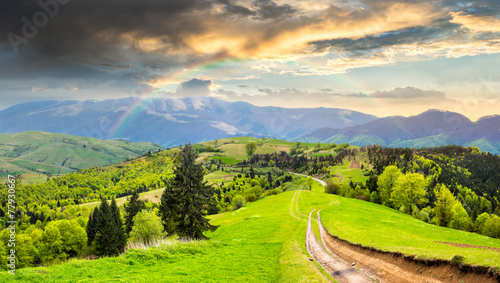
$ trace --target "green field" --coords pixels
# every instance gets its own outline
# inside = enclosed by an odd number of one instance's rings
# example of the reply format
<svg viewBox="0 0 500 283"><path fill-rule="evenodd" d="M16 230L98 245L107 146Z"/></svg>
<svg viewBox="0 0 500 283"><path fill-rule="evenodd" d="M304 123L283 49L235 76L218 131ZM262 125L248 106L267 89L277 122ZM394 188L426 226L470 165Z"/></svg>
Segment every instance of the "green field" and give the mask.
<svg viewBox="0 0 500 283"><path fill-rule="evenodd" d="M144 192L139 194L141 200L147 200L151 202L158 203L160 202L161 196L164 190L164 188L159 189L146 192ZM81 204L79 205L81 206L91 208L98 206L98 205L102 202L98 201L96 202L92 202ZM124 204L127 200L128 196L124 197L118 198L116 198L116 202L118 206L120 206Z"/></svg>
<svg viewBox="0 0 500 283"><path fill-rule="evenodd" d="M0 134L0 177L5 177L7 174L36 173L55 175L73 172L79 169L88 168L94 166L105 166L121 162L128 158L133 158L141 155L149 151L156 151L162 147L151 143L134 143L125 141L115 140L104 141L92 138L72 136L60 134L56 134L37 131L28 131L28 132L9 134Z"/></svg>
<svg viewBox="0 0 500 283"><path fill-rule="evenodd" d="M275 139L267 138L263 139L248 137L236 137L232 138L222 139L215 141L204 142L194 145L194 148L199 148L205 146L209 146L213 148L219 148L222 152L204 152L200 154L200 157L210 157L220 159L226 164L233 165L244 160L248 157L246 153L245 146L248 142L255 142L257 146L256 154L263 154L284 151L288 153L290 149L296 146L296 142L291 142ZM314 143L301 143L301 148L305 150L305 153L312 150L316 144Z"/></svg>
<svg viewBox="0 0 500 283"><path fill-rule="evenodd" d="M245 206L239 210L212 216L212 223L221 226L213 233L209 233L210 241L199 243L178 244L173 248L166 246L159 248L153 248L146 252L139 250L132 250L117 258L107 258L96 260L72 260L67 263L48 267L28 268L17 270L15 280L21 282L59 282L63 280L67 282L107 282L111 281L128 282L149 282L153 281L174 282L328 282L328 276L321 272L315 264L309 261L304 244L306 223L290 216L290 205L295 192L291 191L274 196L270 196ZM3 271L0 275L0 280L5 280L12 276Z"/></svg>
<svg viewBox="0 0 500 283"><path fill-rule="evenodd" d="M212 239L203 243L172 244L146 250L130 250L120 257L95 260L72 260L65 264L46 267L29 268L17 270L16 281L27 282L57 282L62 279L69 281L104 281L143 282L154 280L173 282L324 282L330 277L320 271L315 263L310 262L304 245L306 222L295 218L290 215L292 199L297 191L289 191L278 195L265 197L238 210L211 216L212 224L221 226L215 232L206 234ZM465 232L430 225L392 209L372 203L325 194L321 185L315 183L311 191L301 191L297 196L298 200L292 208L299 218L305 219L307 214L313 209L320 210L324 225L332 234L355 243L426 258L450 259L456 255L464 255L466 263L500 267L500 259L498 251L475 248L462 248L436 243L438 241L461 243L500 248L500 240ZM2 272L0 279L12 276ZM318 233L318 226L313 223L313 230Z"/></svg>

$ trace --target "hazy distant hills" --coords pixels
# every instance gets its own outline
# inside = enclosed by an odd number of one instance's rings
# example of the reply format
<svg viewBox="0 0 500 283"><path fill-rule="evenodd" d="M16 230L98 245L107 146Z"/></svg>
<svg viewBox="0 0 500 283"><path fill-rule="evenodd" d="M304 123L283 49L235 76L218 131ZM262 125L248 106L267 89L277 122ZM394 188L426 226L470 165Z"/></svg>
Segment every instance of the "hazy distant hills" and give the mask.
<svg viewBox="0 0 500 283"><path fill-rule="evenodd" d="M80 101L42 101L20 104L0 111L0 133L14 133L33 130L106 139L122 139L135 142L151 142L167 147L190 142L194 143L236 136L272 137L287 140L297 140L313 142L325 142L348 143L358 145L379 144L384 146L405 147L427 147L454 144L466 146L473 145L496 154L500 154L500 116L484 117L475 122L460 114L435 110L430 110L417 116L405 117L398 116L381 118L349 110L332 108L303 108L293 109L277 107L260 107L244 102L229 102L210 97L185 98L155 98L142 101L138 98L127 98L98 101L94 100Z"/></svg>
<svg viewBox="0 0 500 283"><path fill-rule="evenodd" d="M0 111L0 133L13 133L34 130L82 136L88 136L103 139L122 139L136 142L140 141L156 143L166 147L189 142L193 143L235 136L264 136L285 139L294 139L318 129L325 127L341 128L363 124L376 120L375 116L342 109L319 108L309 109L304 108L292 109L277 107L259 107L243 102L229 102L210 97L196 97L192 98L156 98L143 101L137 98L128 98L99 101L92 100L84 101L40 101L21 104Z"/></svg>
<svg viewBox="0 0 500 283"><path fill-rule="evenodd" d="M155 152L162 148L158 145L150 143L136 143L118 140L104 141L92 138L50 133L35 131L30 131L14 134L0 134L0 177L4 176L6 173L15 174L32 172L36 173L51 174L56 174L67 173L94 166L104 166L113 164L124 161L128 158L134 158L150 151Z"/></svg>
<svg viewBox="0 0 500 283"><path fill-rule="evenodd" d="M495 154L500 154L500 116L483 117L476 122L472 122L466 117L457 113L434 110L430 110L416 116L406 117L397 116L382 118L364 124L341 129L333 127L329 127L321 128L296 140L311 141L318 141L342 143L346 142L356 145L379 144L384 146L401 147L428 147L455 144L465 146L471 145L478 146L481 150L491 152Z"/></svg>

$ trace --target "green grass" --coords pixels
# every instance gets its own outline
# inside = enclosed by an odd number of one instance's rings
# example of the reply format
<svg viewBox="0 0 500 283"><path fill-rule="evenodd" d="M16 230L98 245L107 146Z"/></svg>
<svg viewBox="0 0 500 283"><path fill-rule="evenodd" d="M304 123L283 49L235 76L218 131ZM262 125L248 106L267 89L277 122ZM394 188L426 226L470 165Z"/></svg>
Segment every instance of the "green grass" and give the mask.
<svg viewBox="0 0 500 283"><path fill-rule="evenodd" d="M330 167L330 171L331 169L333 173L334 174L338 176L333 177L334 181L338 181L339 179L338 174L342 175L342 179L341 183L357 182L365 183L369 178L368 176L364 176L364 174L363 170L359 169L349 169L350 162L346 159L345 159L343 164L339 166L334 166ZM367 167L367 164L366 164L361 161L361 165L362 164Z"/></svg>
<svg viewBox="0 0 500 283"><path fill-rule="evenodd" d="M155 152L161 147L151 143L134 143L126 141L113 140L105 141L91 138L49 133L37 131L28 131L28 132L9 134L0 134L0 161L1 169L11 172L21 173L40 172L38 173L60 174L72 172L76 169L82 169L94 166L105 166L121 162L128 158L133 158L149 151Z"/></svg>
<svg viewBox="0 0 500 283"><path fill-rule="evenodd" d="M163 193L164 188L159 189L146 192L144 192L139 194L139 199L143 200L147 200L156 203L160 203L162 193ZM89 208L93 208L97 206L102 202L98 201L96 202L92 202L81 204L79 205L81 206ZM126 197L116 198L116 202L118 206L123 205L127 200L128 196L124 196Z"/></svg>
<svg viewBox="0 0 500 283"><path fill-rule="evenodd" d="M207 180L209 184L214 184L214 183L218 184L232 180L234 176L238 174L237 172L231 171L216 171L210 173L205 176L205 180Z"/></svg>
<svg viewBox="0 0 500 283"><path fill-rule="evenodd" d="M230 165L235 165L241 161L230 157L218 156L213 156L212 159L218 159L225 163L225 164Z"/></svg>
<svg viewBox="0 0 500 283"><path fill-rule="evenodd" d="M306 222L295 219L289 213L290 205L295 191L268 197L248 204L242 209L212 216L212 223L220 226L214 233L207 233L211 240L200 243L179 244L175 247L154 248L144 252L140 250L132 250L119 257L94 260L72 260L64 264L47 267L27 268L16 271L15 281L24 282L99 282L117 281L122 282L328 282L326 275L318 270L315 263L310 262L304 245ZM12 276L1 271L0 281L6 280Z"/></svg>
<svg viewBox="0 0 500 283"><path fill-rule="evenodd" d="M437 243L439 241L443 242L462 243L491 247L500 248L500 239L495 239L480 235L431 225L395 210L379 205L354 199L340 198L340 204L330 206L324 209L321 213L323 223L327 230L334 235L352 242L374 247L384 250L399 252L424 258L437 258L449 260L456 255L461 255L465 257L465 262L476 265L500 267L500 252L476 248L463 248Z"/></svg>

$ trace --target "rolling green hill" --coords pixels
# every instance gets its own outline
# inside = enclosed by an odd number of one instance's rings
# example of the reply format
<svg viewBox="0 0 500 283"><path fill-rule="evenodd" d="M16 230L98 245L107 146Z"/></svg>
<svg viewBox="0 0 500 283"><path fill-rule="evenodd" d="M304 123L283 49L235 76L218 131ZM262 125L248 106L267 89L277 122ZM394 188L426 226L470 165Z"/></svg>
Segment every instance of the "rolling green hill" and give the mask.
<svg viewBox="0 0 500 283"><path fill-rule="evenodd" d="M79 169L83 169L95 166L104 166L121 162L128 158L133 158L141 155L149 151L157 151L162 148L158 145L150 143L136 143L119 140L112 140L104 141L92 138L72 136L35 131L30 131L26 132L13 134L0 134L0 174L7 174L33 173L53 175L73 172Z"/></svg>
<svg viewBox="0 0 500 283"><path fill-rule="evenodd" d="M438 171L443 174L443 182L460 172L468 179L475 178L475 164L495 164L494 156L482 154L473 149L453 148L433 149L425 157L377 147L362 148L345 145L303 143L299 144L277 140L237 137L193 145L201 152L197 160L206 168L205 179L214 187L213 196L221 213L210 216L211 223L220 227L214 232L208 232L209 241L183 243L170 238L157 246L146 249L130 249L119 257L94 260L72 259L60 265L19 269L15 278L21 282L96 281L146 282L151 280L175 282L326 282L333 279L320 269L316 261L310 261L306 246L307 215L313 210L320 211L324 227L333 235L351 242L390 252L400 252L421 259L436 259L447 261L460 256L465 264L491 267L491 270L500 270L499 250L500 240L473 233L432 225L436 213L433 207L419 207L428 218L421 220L392 208L369 202L376 191L371 192L369 182L375 178L379 167L385 162L392 164L399 163L404 172L431 176ZM79 219L83 228L90 208L98 204L96 200L127 195L132 190L144 191L140 198L149 200L148 208L155 210L166 181L170 177L180 149L175 148L102 168L96 167L56 178L42 184L20 188L17 194L25 199L18 204L34 212L43 211L54 219ZM306 179L290 172L299 172L339 184L339 195L326 194L322 185L315 181L309 191ZM462 188L457 194L474 222L469 204L477 202L488 210L488 201ZM232 199L238 194L244 197L246 204L238 210L233 210ZM257 146L256 154L248 159L245 149L247 142L255 142ZM25 213L24 231L30 231L29 218ZM439 152L437 163L431 163L434 151ZM248 198L257 187L261 192L252 199ZM312 228L319 237L319 224L312 223ZM12 275L0 271L0 281ZM116 199L120 206L127 200L125 196ZM475 221L472 226L462 230L477 231ZM24 234L20 239L28 239L34 235ZM288 155L292 151L300 151L301 155ZM473 159L479 159L471 164L462 163ZM367 200L365 201L342 197L340 195ZM490 202L491 220L495 217ZM465 154L453 155L452 149Z"/></svg>
<svg viewBox="0 0 500 283"><path fill-rule="evenodd" d="M176 243L168 240L162 245L147 250L133 249L118 257L93 260L72 260L62 265L21 269L17 271L16 279L20 282L55 282L62 278L68 281L84 281L89 280L135 282L146 282L154 280L173 282L327 282L330 277L319 270L316 264L309 261L305 245L306 222L291 216L292 205L295 191L274 195L249 204L238 210L212 216L212 224L220 226L218 230L208 234L211 240L199 243ZM320 186L315 186L312 191L303 191L300 195L296 213L301 219L313 209L320 210L324 225L332 234L351 241L391 251L399 251L422 258L432 258L449 259L456 255L463 255L466 263L500 267L497 251L478 248L458 247L436 243L440 241L470 244L495 248L500 248L500 240L426 224L400 212L376 204L324 194ZM0 272L0 279L7 279L10 275L5 272Z"/></svg>

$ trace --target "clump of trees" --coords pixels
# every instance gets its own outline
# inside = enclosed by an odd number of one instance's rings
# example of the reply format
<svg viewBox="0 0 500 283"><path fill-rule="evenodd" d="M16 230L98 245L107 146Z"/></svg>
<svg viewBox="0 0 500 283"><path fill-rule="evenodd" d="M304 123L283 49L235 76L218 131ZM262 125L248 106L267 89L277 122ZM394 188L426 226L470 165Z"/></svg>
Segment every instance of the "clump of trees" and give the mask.
<svg viewBox="0 0 500 283"><path fill-rule="evenodd" d="M500 223L497 191L488 190L488 186L500 186L500 178L497 178L498 172L492 172L492 168L500 168L500 157L481 153L478 149L453 146L419 150L405 149L383 148L379 146L370 146L360 149L366 152L369 160L375 169L365 184L351 182L337 188L330 179L325 188L326 192L370 201L394 208L432 224L459 230L475 232L492 237L500 237ZM468 188L465 184L472 184L475 189ZM483 187L480 194L475 193Z"/></svg>
<svg viewBox="0 0 500 283"><path fill-rule="evenodd" d="M89 220L87 224L87 229L88 243L96 254L100 256L116 256L123 252L126 245L127 238L122 220L120 216L120 212L116 204L115 198L113 199L110 206L106 200L102 200L100 206L95 208L91 215L89 216Z"/></svg>

